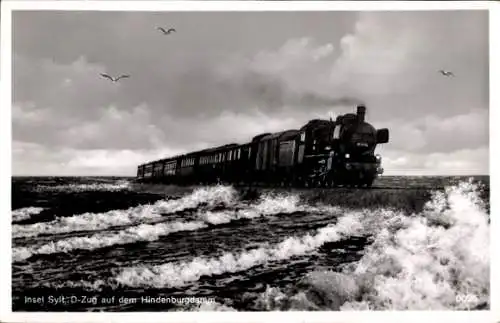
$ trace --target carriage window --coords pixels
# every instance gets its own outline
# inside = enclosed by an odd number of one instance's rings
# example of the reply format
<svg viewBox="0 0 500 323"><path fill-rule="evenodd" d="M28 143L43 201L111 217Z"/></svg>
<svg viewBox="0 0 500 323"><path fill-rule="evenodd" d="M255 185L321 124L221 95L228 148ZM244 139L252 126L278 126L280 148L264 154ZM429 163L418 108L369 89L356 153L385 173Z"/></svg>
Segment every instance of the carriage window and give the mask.
<svg viewBox="0 0 500 323"><path fill-rule="evenodd" d="M341 128L340 126L336 126L333 133L333 139L339 139L340 135L340 128Z"/></svg>
<svg viewBox="0 0 500 323"><path fill-rule="evenodd" d="M302 132L300 138L301 141L304 142L305 142L306 138L306 133L304 132Z"/></svg>

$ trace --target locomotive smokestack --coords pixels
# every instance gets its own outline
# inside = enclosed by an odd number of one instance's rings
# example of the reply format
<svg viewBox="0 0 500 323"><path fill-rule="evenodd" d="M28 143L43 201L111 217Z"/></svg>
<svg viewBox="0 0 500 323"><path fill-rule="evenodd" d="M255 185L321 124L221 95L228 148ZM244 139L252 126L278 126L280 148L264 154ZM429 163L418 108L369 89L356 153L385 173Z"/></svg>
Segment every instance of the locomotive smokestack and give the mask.
<svg viewBox="0 0 500 323"><path fill-rule="evenodd" d="M358 105L357 108L357 116L359 123L364 122L365 118L366 108L364 105Z"/></svg>

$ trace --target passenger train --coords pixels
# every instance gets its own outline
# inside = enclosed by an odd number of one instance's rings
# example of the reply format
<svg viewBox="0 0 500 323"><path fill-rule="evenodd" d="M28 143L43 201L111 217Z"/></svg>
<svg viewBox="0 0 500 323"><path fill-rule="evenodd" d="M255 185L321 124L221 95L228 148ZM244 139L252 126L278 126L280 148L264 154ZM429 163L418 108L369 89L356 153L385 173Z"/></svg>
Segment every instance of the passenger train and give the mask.
<svg viewBox="0 0 500 323"><path fill-rule="evenodd" d="M301 128L274 133L263 133L256 136L248 143L240 144L234 143L149 162L138 166L136 179L140 182L153 182L178 185L206 185L220 183L239 185L311 187L371 187L377 176L383 173L381 155L374 153L378 144L389 143L389 132L387 128L377 129L365 120L366 106L359 105L356 112L338 116L335 120L311 120Z"/></svg>

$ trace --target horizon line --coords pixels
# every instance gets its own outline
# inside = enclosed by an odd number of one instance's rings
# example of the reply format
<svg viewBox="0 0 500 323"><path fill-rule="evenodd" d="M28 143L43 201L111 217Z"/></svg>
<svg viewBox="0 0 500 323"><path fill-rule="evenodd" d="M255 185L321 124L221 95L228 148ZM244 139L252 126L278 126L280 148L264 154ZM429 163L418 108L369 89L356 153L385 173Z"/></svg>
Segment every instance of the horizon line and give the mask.
<svg viewBox="0 0 500 323"><path fill-rule="evenodd" d="M393 174L389 175L384 175L378 176L380 177L407 176L432 177L458 177L481 176L492 176L489 174ZM136 178L136 175L11 175L11 178L18 177L123 177Z"/></svg>

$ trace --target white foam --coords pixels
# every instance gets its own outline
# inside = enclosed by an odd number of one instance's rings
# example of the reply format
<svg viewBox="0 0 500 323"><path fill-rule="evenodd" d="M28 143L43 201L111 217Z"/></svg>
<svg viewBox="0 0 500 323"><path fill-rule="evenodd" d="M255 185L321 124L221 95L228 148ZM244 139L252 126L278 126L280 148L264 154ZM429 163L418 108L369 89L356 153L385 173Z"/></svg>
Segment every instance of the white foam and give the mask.
<svg viewBox="0 0 500 323"><path fill-rule="evenodd" d="M432 200L427 203L422 213L411 216L381 209L363 213L361 220L366 232L372 232L375 242L365 248L363 257L359 261L345 266L341 272L327 271L315 271L308 274L299 285L298 291L285 292L275 287L270 287L258 297L256 304L260 310L444 310L457 310L471 308L482 303L489 304L489 217L479 196L478 186L468 181L434 194ZM468 302L464 300L468 294Z"/></svg>
<svg viewBox="0 0 500 323"><path fill-rule="evenodd" d="M168 201L163 204L158 206L159 211L168 212L175 212L196 207L205 202L209 206L215 206L221 204L225 206L229 206L233 204L237 201L237 192L230 186L217 185L217 186L197 188L191 193L179 199Z"/></svg>
<svg viewBox="0 0 500 323"><path fill-rule="evenodd" d="M225 224L243 218L251 219L259 216L270 215L270 211L283 212L282 208L270 208L265 206L273 201L268 198L259 204L235 211L198 211L197 217L200 221L188 222L175 222L152 224L145 224L125 229L116 233L100 233L84 237L71 237L47 244L13 248L13 258L15 262L27 259L36 254L48 254L71 251L80 249L91 250L116 245L145 241L153 241L172 232L183 231L190 231L208 227L207 223L215 225ZM112 211L100 214L87 214L64 218L59 218L51 222L17 226L13 232L13 236L33 236L43 233L57 233L103 229L118 225L130 224L145 219L153 220L161 217L158 212L172 212L196 206L203 202L213 206L221 203L228 204L235 203L235 193L231 188L220 186L213 188L202 188L178 200L160 201L152 205L134 207L124 211ZM293 213L293 208L289 207L288 211Z"/></svg>
<svg viewBox="0 0 500 323"><path fill-rule="evenodd" d="M462 182L457 186L447 187L444 194L435 194L422 216L409 218L399 217L404 226L395 232L386 227L376 235L374 243L366 249L364 256L356 266L347 268L343 274L359 276L359 283L368 291L363 297L363 302L347 302L341 309L369 308L373 310L390 308L394 310L464 309L483 303L489 303L490 268L489 263L489 217L479 197L478 186L468 182ZM457 295L470 295L478 301L461 302L457 300ZM437 226L433 224L437 219L448 226Z"/></svg>
<svg viewBox="0 0 500 323"><path fill-rule="evenodd" d="M283 194L275 195L265 194L259 199L259 203L254 206L255 211L261 214L266 215L281 213L292 213L297 211L301 211L305 209L305 207L299 204L300 200L298 196L294 195L289 195Z"/></svg>
<svg viewBox="0 0 500 323"><path fill-rule="evenodd" d="M44 209L45 208L37 207L27 207L18 209L12 211L12 221L19 221L23 220L28 219L32 216L30 215L35 215L41 213Z"/></svg>
<svg viewBox="0 0 500 323"><path fill-rule="evenodd" d="M137 224L138 222L157 220L161 218L161 214L165 214L177 212L196 207L202 203L207 203L210 207L219 204L230 205L234 203L236 198L236 193L231 187L220 186L200 188L187 195L175 200L161 200L151 205L141 205L124 210L114 210L102 213L86 213L69 217L61 217L49 222L43 222L26 225L12 225L12 237L33 237L42 234L56 234L83 231L94 231L101 230L116 226Z"/></svg>
<svg viewBox="0 0 500 323"><path fill-rule="evenodd" d="M133 224L145 220L153 220L161 218L161 214L157 212L156 204L161 204L161 202L151 205L143 205L130 208L126 210L114 210L102 213L87 213L76 215L69 217L61 217L49 222L42 222L26 225L12 225L12 235L14 238L19 237L32 237L44 234L57 234L70 232L87 231L101 230L116 226Z"/></svg>
<svg viewBox="0 0 500 323"><path fill-rule="evenodd" d="M328 241L335 241L353 234L359 234L362 226L356 213L352 213L339 219L337 224L327 226L318 230L314 236L309 234L299 237L290 237L273 246L262 247L239 253L227 253L215 258L204 258L198 257L189 262L171 263L149 267L141 266L124 269L115 279L119 284L134 287L177 287L182 286L189 282L196 281L203 275L213 275L238 272L270 261L287 259L294 256L304 255L316 249Z"/></svg>
<svg viewBox="0 0 500 323"><path fill-rule="evenodd" d="M237 311L237 310L227 305L216 302L203 302L200 304L195 306L194 309L189 309L192 311L215 311L220 312L224 311L224 312L228 311L230 312Z"/></svg>
<svg viewBox="0 0 500 323"><path fill-rule="evenodd" d="M244 219L251 219L259 217L280 214L289 214L306 208L299 204L299 198L296 196L269 196L271 195L261 198L256 205L244 206L243 208L236 210L228 210L212 212L212 211L199 212L198 216L205 221L215 225L228 223L235 220Z"/></svg>
<svg viewBox="0 0 500 323"><path fill-rule="evenodd" d="M95 191L121 191L130 189L130 182L125 180L121 180L114 183L102 183L80 184L73 184L53 185L55 186L47 185L37 185L36 190L44 191L49 192L72 192Z"/></svg>
<svg viewBox="0 0 500 323"><path fill-rule="evenodd" d="M153 225L149 224L144 224L124 230L114 234L96 234L89 237L74 237L60 240L56 242L51 242L40 246L20 247L13 248L13 262L21 261L37 254L50 254L64 252L68 252L79 249L91 250L115 245L119 245L143 241L151 241L158 240L159 237L167 235L173 232L186 231L192 231L208 226L203 221L194 221L192 222L179 222L161 223Z"/></svg>

